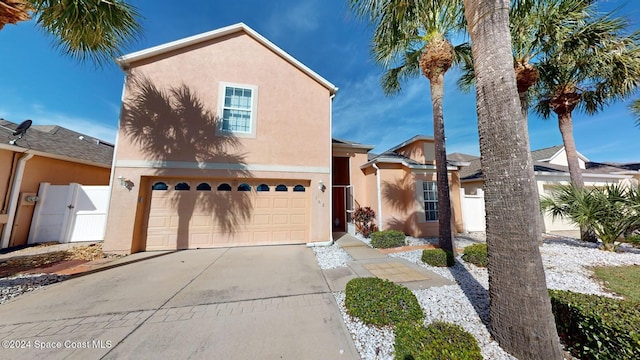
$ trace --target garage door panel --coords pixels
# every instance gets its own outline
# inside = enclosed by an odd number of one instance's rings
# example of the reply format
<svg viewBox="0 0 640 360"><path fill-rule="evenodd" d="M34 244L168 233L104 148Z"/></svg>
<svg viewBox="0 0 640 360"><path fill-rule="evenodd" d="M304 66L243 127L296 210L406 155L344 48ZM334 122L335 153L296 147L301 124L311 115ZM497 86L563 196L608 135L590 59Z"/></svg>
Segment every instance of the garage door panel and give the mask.
<svg viewBox="0 0 640 360"><path fill-rule="evenodd" d="M308 242L309 206L309 188L305 186L305 192L293 192L293 186L301 181L267 180L248 181L244 179L229 180L220 180L158 179L168 185L168 190L156 190L152 192L147 232L147 250L175 249L177 245L177 233L180 217L176 207L180 206L191 207L188 235L190 248L218 247L294 243ZM247 183L252 186L252 192L239 192L234 184ZM179 182L185 182L191 186L191 190L175 191L174 186ZM211 186L211 191L197 191L196 186L203 182L208 182ZM221 182L230 183L232 190L228 192L216 190ZM258 184L268 184L269 191L255 191ZM274 191L279 184L286 184L288 191ZM217 219L221 211L228 211L223 219ZM229 220L234 224L220 224ZM183 208L183 212L189 212L188 208ZM246 209L249 213L243 214ZM179 200L175 201L177 195Z"/></svg>
<svg viewBox="0 0 640 360"><path fill-rule="evenodd" d="M269 225L271 222L271 215L267 214L255 214L253 218L252 224L257 226L264 225Z"/></svg>
<svg viewBox="0 0 640 360"><path fill-rule="evenodd" d="M274 214L273 217L273 222L271 222L275 225L285 225L289 223L289 216L286 214Z"/></svg>
<svg viewBox="0 0 640 360"><path fill-rule="evenodd" d="M290 220L292 225L305 225L306 223L306 219L307 219L306 215L294 215L296 214L290 216L291 220Z"/></svg>

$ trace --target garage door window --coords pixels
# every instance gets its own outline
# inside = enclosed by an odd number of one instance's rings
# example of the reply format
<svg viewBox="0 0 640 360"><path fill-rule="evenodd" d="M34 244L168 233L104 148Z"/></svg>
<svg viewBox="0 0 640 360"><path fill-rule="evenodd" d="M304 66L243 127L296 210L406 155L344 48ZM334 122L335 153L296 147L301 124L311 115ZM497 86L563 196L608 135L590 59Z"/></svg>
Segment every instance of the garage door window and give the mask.
<svg viewBox="0 0 640 360"><path fill-rule="evenodd" d="M158 182L154 184L153 183L152 190L168 190L168 186L166 183L162 182Z"/></svg>
<svg viewBox="0 0 640 360"><path fill-rule="evenodd" d="M270 189L268 185L264 184L261 184L257 186L256 191L261 192L266 192L270 191Z"/></svg>
<svg viewBox="0 0 640 360"><path fill-rule="evenodd" d="M231 187L230 185L226 183L222 183L217 187L217 191L231 191Z"/></svg>
<svg viewBox="0 0 640 360"><path fill-rule="evenodd" d="M190 186L186 183L184 182L182 182L175 185L174 189L178 191L186 191L190 190Z"/></svg>
<svg viewBox="0 0 640 360"><path fill-rule="evenodd" d="M276 186L275 191L280 192L284 192L288 191L288 189L286 185L281 184Z"/></svg>
<svg viewBox="0 0 640 360"><path fill-rule="evenodd" d="M237 189L239 191L251 191L251 186L245 183L244 183L240 185L239 185Z"/></svg>
<svg viewBox="0 0 640 360"><path fill-rule="evenodd" d="M305 192L305 189L303 185L295 185L293 189L294 192Z"/></svg>
<svg viewBox="0 0 640 360"><path fill-rule="evenodd" d="M201 191L211 191L211 186L207 183L201 183L197 186L196 190Z"/></svg>

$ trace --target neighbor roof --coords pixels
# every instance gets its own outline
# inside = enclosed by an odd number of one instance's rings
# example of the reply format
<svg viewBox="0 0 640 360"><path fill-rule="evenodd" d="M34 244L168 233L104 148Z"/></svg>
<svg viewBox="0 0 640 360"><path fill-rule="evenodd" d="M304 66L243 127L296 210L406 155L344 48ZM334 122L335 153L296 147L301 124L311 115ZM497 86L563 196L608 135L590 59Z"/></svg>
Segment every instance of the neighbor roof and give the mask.
<svg viewBox="0 0 640 360"><path fill-rule="evenodd" d="M558 173L569 173L568 166L552 164L547 162L565 147L561 145L560 145L532 151L533 164L535 172ZM460 168L460 180L473 180L482 178L482 170L479 156L469 160L469 166ZM586 168L580 171L585 174L605 174L616 175L616 173L620 173L622 168L606 163L598 163L586 162ZM461 154L448 154L448 159L454 155L460 155L468 157L474 157L473 155Z"/></svg>
<svg viewBox="0 0 640 360"><path fill-rule="evenodd" d="M14 139L12 135L13 131L3 128L15 129L17 124L0 118L0 138L0 143L3 148L11 150L27 149L35 152L43 156L75 161L100 166L107 167L111 166L114 148L113 144L58 126L50 125L33 126L27 130L26 135L12 146L8 144L9 140Z"/></svg>
<svg viewBox="0 0 640 360"><path fill-rule="evenodd" d="M332 138L332 144L334 145L361 149L370 150L374 148L376 146L363 144L347 140L335 138Z"/></svg>
<svg viewBox="0 0 640 360"><path fill-rule="evenodd" d="M215 39L238 32L244 32L255 40L274 52L294 66L324 86L333 94L337 93L338 88L287 53L267 39L243 23L238 23L233 25L181 39L124 55L116 59L121 68L125 69L132 63L186 47L203 42Z"/></svg>

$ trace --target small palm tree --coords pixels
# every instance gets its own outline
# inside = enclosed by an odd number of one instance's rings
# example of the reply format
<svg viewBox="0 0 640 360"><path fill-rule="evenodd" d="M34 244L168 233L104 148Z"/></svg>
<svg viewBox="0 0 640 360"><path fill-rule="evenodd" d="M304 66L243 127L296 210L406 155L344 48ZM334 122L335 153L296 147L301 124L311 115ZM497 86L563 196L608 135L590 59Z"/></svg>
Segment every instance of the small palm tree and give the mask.
<svg viewBox="0 0 640 360"><path fill-rule="evenodd" d="M541 209L554 218L564 217L581 227L591 229L602 242L602 250L615 251L619 245L616 241L621 240L625 234L640 224L640 213L637 200L637 189L630 188L617 184L611 184L603 187L583 188L571 184L558 187L552 191L551 196L541 198Z"/></svg>
<svg viewBox="0 0 640 360"><path fill-rule="evenodd" d="M57 47L65 54L80 61L90 60L97 65L104 65L120 54L122 50L129 42L137 37L141 29L136 19L140 16L135 7L121 0L2 0L0 4L0 30L7 24L15 24L36 17L36 24L57 39Z"/></svg>
<svg viewBox="0 0 640 360"><path fill-rule="evenodd" d="M401 83L409 78L417 76L421 73L428 79L430 83L433 118L438 200L439 246L445 250L454 252L451 228L451 207L446 155L444 120L442 101L444 93L444 76L453 64L465 57L470 57L470 49L467 43L454 47L448 39L450 33L461 30L464 25L463 10L461 2L454 0L390 0L386 1L350 0L350 5L356 15L367 19L374 24L373 49L375 60L386 68L382 78L382 87L387 96L401 92Z"/></svg>
<svg viewBox="0 0 640 360"><path fill-rule="evenodd" d="M606 105L632 95L640 82L640 32L627 33L628 23L626 19L608 14L598 16L592 6L586 12L591 15L566 26L567 33L559 35L562 40L550 39L544 44L545 50L538 66L540 77L535 89L538 101L534 109L546 119L554 112L556 114L566 153L571 181L576 187L583 187L584 183L579 165L573 132L572 113L576 108L590 114L594 114L604 109Z"/></svg>

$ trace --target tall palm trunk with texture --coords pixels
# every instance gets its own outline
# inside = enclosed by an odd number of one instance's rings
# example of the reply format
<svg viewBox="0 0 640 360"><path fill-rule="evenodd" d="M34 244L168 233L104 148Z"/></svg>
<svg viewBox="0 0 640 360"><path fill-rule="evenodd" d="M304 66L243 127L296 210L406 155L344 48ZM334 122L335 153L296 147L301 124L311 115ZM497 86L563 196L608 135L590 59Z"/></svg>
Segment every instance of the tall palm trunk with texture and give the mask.
<svg viewBox="0 0 640 360"><path fill-rule="evenodd" d="M546 286L545 275L538 246L541 235L533 218L539 216L538 200L527 132L518 97L514 72L509 29L509 0L464 0L465 12L472 44L476 82L477 107L481 157L485 188L490 306L490 329L493 336L504 349L520 359L562 359L561 350Z"/></svg>
<svg viewBox="0 0 640 360"><path fill-rule="evenodd" d="M571 182L575 186L579 188L584 188L584 183L579 163L578 155L573 134L572 116L572 112L580 100L580 95L571 91L570 93L561 93L553 97L550 105L553 111L557 113L559 127L562 137L567 159Z"/></svg>
<svg viewBox="0 0 640 360"><path fill-rule="evenodd" d="M455 253L452 237L451 222L451 206L446 154L446 142L442 101L444 93L444 75L451 66L454 58L454 52L452 44L441 36L430 41L420 59L420 66L424 75L429 79L433 112L434 141L437 184L439 233L439 246L443 249Z"/></svg>

